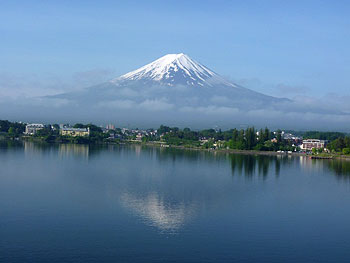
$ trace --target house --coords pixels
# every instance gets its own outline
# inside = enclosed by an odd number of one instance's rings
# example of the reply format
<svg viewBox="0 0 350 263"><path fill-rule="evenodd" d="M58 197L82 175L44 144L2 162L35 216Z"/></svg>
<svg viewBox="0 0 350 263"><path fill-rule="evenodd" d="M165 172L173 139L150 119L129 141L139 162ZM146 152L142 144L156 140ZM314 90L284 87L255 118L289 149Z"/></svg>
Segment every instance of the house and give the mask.
<svg viewBox="0 0 350 263"><path fill-rule="evenodd" d="M300 148L303 150L312 150L313 148L320 149L324 149L326 147L327 141L323 140L315 139L304 139Z"/></svg>
<svg viewBox="0 0 350 263"><path fill-rule="evenodd" d="M136 136L136 140L138 141L142 141L143 136L144 137L142 133L138 133Z"/></svg>
<svg viewBox="0 0 350 263"><path fill-rule="evenodd" d="M301 145L303 140L302 137L299 137L294 135L290 133L285 133L283 137L284 140L289 142L293 144L291 145L294 146Z"/></svg>
<svg viewBox="0 0 350 263"><path fill-rule="evenodd" d="M25 130L25 132L24 133L28 135L35 135L37 132L38 131L44 128L44 125L42 124L27 124Z"/></svg>
<svg viewBox="0 0 350 263"><path fill-rule="evenodd" d="M60 131L60 135L65 136L71 136L73 137L80 136L82 137L91 135L90 134L90 128L61 128Z"/></svg>
<svg viewBox="0 0 350 263"><path fill-rule="evenodd" d="M204 144L209 142L209 140L207 138L203 137L204 138L200 138L199 142L200 140L200 145L204 145Z"/></svg>
<svg viewBox="0 0 350 263"><path fill-rule="evenodd" d="M278 142L276 138L274 138L270 140L272 141L270 142L277 143Z"/></svg>

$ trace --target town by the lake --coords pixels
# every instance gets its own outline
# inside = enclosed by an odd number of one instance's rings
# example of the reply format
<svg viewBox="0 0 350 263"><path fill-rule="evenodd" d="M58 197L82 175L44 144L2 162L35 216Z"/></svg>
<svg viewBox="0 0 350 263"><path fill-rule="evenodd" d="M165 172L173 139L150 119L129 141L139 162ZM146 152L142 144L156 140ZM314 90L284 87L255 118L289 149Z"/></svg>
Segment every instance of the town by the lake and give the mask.
<svg viewBox="0 0 350 263"><path fill-rule="evenodd" d="M223 131L217 127L212 129L194 130L187 128L170 127L162 125L156 129L141 129L135 128L117 127L113 124L108 124L105 126L99 126L92 124L84 124L78 123L73 125L67 124L52 124L32 123L0 121L0 138L15 140L30 140L39 142L54 143L75 143L79 144L104 143L141 143L151 145L157 145L163 147L171 147L216 150L233 150L250 151L254 153L269 152L273 152L281 154L308 154L315 158L331 158L336 156L345 158L350 155L350 137L347 133L337 132L304 131L298 131L270 130L266 128L257 129L253 127L248 127L245 129L232 129Z"/></svg>

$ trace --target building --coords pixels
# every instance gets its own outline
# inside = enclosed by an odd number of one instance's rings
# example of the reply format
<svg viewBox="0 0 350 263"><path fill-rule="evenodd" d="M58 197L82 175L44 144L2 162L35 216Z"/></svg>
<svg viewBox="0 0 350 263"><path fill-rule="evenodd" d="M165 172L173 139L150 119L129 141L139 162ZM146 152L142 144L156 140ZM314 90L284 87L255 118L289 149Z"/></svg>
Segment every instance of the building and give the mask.
<svg viewBox="0 0 350 263"><path fill-rule="evenodd" d="M34 135L36 134L38 130L40 130L44 128L44 125L42 124L27 124L25 130L25 134L30 135Z"/></svg>
<svg viewBox="0 0 350 263"><path fill-rule="evenodd" d="M115 130L115 125L111 124L108 124L106 127L107 130Z"/></svg>
<svg viewBox="0 0 350 263"><path fill-rule="evenodd" d="M302 150L312 150L313 148L320 149L324 149L326 146L327 141L323 140L315 139L305 139L307 140L303 140L301 147Z"/></svg>
<svg viewBox="0 0 350 263"><path fill-rule="evenodd" d="M60 135L65 136L71 136L73 137L80 136L82 137L91 135L90 134L90 129L88 128L64 128L60 129Z"/></svg>
<svg viewBox="0 0 350 263"><path fill-rule="evenodd" d="M294 135L290 133L285 133L283 137L283 139L287 141L292 143L292 147L293 146L301 145L303 141L302 137L299 137Z"/></svg>
<svg viewBox="0 0 350 263"><path fill-rule="evenodd" d="M136 140L138 141L142 141L143 136L144 137L142 133L138 133L136 136Z"/></svg>

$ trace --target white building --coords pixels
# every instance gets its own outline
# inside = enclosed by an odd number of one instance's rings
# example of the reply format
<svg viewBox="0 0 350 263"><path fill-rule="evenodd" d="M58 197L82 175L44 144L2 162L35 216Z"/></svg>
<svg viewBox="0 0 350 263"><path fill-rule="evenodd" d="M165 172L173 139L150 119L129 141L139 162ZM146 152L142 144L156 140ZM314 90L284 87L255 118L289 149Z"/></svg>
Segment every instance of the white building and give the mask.
<svg viewBox="0 0 350 263"><path fill-rule="evenodd" d="M63 128L61 129L60 130L60 134L63 136L70 136L75 137L80 136L82 137L91 135L90 134L90 128Z"/></svg>
<svg viewBox="0 0 350 263"><path fill-rule="evenodd" d="M40 130L44 128L44 125L42 124L28 124L26 125L25 134L30 135L34 135L36 134L38 130Z"/></svg>
<svg viewBox="0 0 350 263"><path fill-rule="evenodd" d="M143 136L144 137L142 133L138 133L136 136L136 140L138 141L142 141Z"/></svg>
<svg viewBox="0 0 350 263"><path fill-rule="evenodd" d="M324 149L326 145L327 141L323 140L315 139L305 139L307 140L303 140L301 147L302 150L312 150L313 148L320 149Z"/></svg>

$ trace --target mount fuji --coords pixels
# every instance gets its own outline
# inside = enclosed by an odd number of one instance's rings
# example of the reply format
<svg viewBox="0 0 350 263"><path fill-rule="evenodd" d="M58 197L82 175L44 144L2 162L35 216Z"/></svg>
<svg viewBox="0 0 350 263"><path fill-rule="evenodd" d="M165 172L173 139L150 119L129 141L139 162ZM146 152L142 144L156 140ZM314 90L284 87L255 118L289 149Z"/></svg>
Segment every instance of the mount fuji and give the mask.
<svg viewBox="0 0 350 263"><path fill-rule="evenodd" d="M247 110L278 107L282 104L291 101L287 99L272 97L243 87L227 80L208 68L181 52L180 54L168 54L140 68L101 84L90 87L83 90L51 96L50 98L63 99L76 103L78 105L83 105L87 103L96 107L110 107L119 109L164 110L176 109L185 112L189 110L209 108L222 108L240 110Z"/></svg>
<svg viewBox="0 0 350 263"><path fill-rule="evenodd" d="M349 131L350 115L348 108L336 103L331 103L328 97L327 101L310 98L296 98L292 100L270 96L245 88L226 79L183 53L166 55L138 69L96 85L82 89L54 95L34 96L7 100L0 97L0 111L6 118L31 120L35 122L74 122L114 123L120 125L132 125L136 127L157 127L161 124L185 127L204 128L218 126L222 128L243 127L250 125L261 127L270 127L296 129L324 129L326 122L328 127L345 129Z"/></svg>

